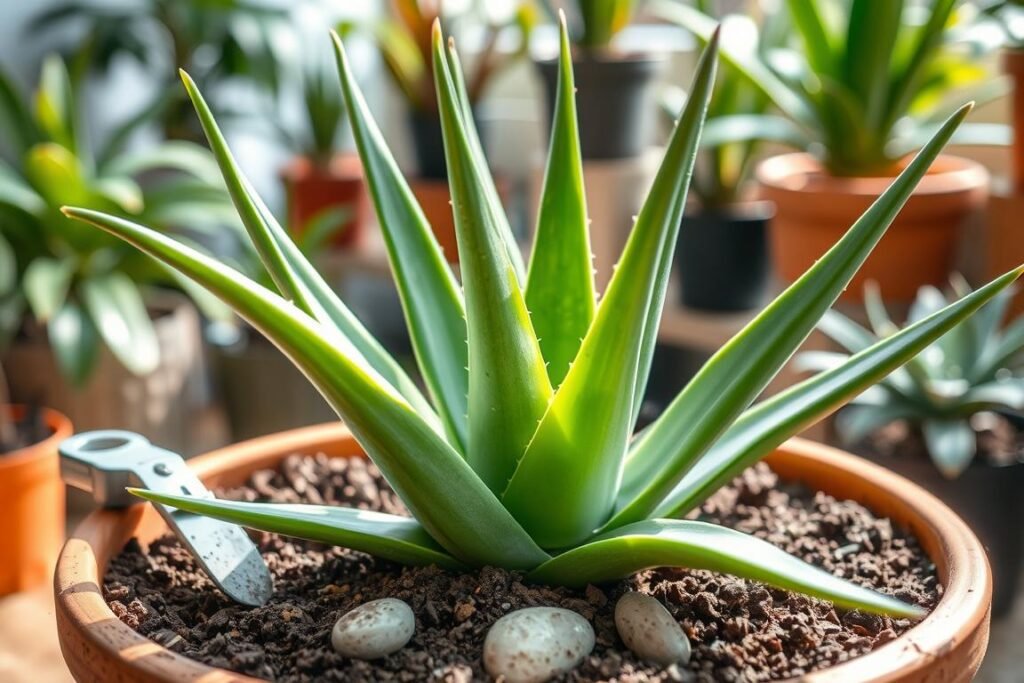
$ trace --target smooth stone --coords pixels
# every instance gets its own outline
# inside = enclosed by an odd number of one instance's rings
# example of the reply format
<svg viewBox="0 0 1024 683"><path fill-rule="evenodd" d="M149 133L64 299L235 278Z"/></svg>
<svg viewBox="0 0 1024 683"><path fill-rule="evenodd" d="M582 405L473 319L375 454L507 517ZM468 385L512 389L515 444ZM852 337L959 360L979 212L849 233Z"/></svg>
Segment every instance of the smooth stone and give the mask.
<svg viewBox="0 0 1024 683"><path fill-rule="evenodd" d="M484 640L483 661L488 673L495 678L503 677L505 683L541 683L576 668L595 646L595 631L587 620L575 612L566 609L547 607L535 607L518 610L506 615L494 623Z"/></svg>
<svg viewBox="0 0 1024 683"><path fill-rule="evenodd" d="M369 660L380 658L396 652L406 645L415 631L415 616L409 605L400 600L392 598L383 598L365 603L351 610L338 619L332 631L331 641L334 649L343 656L356 659Z"/></svg>
<svg viewBox="0 0 1024 683"><path fill-rule="evenodd" d="M628 592L619 599L615 607L615 623L619 635L627 647L641 659L664 666L688 662L691 655L691 645L680 626L666 608L656 599L651 596L637 592Z"/></svg>

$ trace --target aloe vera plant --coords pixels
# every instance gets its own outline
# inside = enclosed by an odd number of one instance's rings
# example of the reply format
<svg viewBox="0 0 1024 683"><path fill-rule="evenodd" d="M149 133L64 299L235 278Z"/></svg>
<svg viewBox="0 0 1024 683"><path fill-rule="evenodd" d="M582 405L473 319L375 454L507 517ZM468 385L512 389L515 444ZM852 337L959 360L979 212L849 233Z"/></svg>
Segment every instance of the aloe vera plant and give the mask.
<svg viewBox="0 0 1024 683"><path fill-rule="evenodd" d="M973 415L986 411L1018 412L1024 409L1024 318L1018 318L1001 331L1000 327L1014 293L1008 290L1000 293L976 315L958 324L902 369L895 372L877 386L855 398L850 406L836 417L836 427L844 443L855 444L877 429L897 420L904 420L918 428L934 464L947 478L955 478L969 466L976 456L977 438L970 421ZM854 353L896 333L900 329L888 315L877 287L870 284L865 289L865 306L871 330L832 310L821 321L818 328L850 353ZM921 288L910 309L907 322L912 324L949 304L947 295L932 285ZM806 369L823 370L844 362L849 355L824 351L802 353L797 360ZM957 277L953 282L954 293L961 296L970 295L970 287Z"/></svg>
<svg viewBox="0 0 1024 683"><path fill-rule="evenodd" d="M457 52L435 26L431 43L462 265L461 284L456 280L372 118L337 35L335 44L343 94L377 210L427 395L391 360L303 258L261 202L234 161L204 101L188 77L184 78L241 215L277 287L274 292L153 230L100 212L68 207L65 212L122 238L216 293L279 346L322 392L413 514L409 519L334 507L245 503L134 491L144 499L270 531L340 544L394 561L459 569L490 564L523 571L533 580L576 586L623 577L647 567L673 565L723 571L834 601L841 606L919 617L921 609L840 579L743 533L680 517L750 464L904 363L1009 285L1022 271L1015 270L824 373L754 407L749 406L837 298L965 115L966 107L951 118L840 242L718 353L644 433L632 434L651 361L677 229L715 75L717 43L710 40L658 174L607 289L595 304L567 28L561 23L560 84L533 255L525 269L509 231L475 133Z"/></svg>
<svg viewBox="0 0 1024 683"><path fill-rule="evenodd" d="M574 0L576 1L562 4L571 4L572 14L575 19L574 42L581 47L588 50L607 48L618 33L628 25L634 13L637 0ZM551 15L555 14L553 0L544 0L545 6Z"/></svg>

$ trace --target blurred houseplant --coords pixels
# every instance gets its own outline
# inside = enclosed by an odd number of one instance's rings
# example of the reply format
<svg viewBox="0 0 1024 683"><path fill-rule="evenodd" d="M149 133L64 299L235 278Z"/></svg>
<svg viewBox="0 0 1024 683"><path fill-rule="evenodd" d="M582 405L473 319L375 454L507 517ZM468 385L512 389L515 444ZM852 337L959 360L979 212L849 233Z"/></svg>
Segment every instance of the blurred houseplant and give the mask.
<svg viewBox="0 0 1024 683"><path fill-rule="evenodd" d="M303 68L302 78L303 124L296 130L281 125L282 134L297 156L281 172L287 191L289 229L299 237L312 231L311 240L318 241L317 234L326 230L332 233L330 244L345 248L355 247L364 241L369 217L369 203L364 184L362 167L357 154L339 152L340 139L347 127L344 105L331 75L320 65L311 63Z"/></svg>
<svg viewBox="0 0 1024 683"><path fill-rule="evenodd" d="M9 400L5 375L0 366L0 596L31 588L48 580L64 536L64 489L59 472L57 444L72 434L71 421L55 411L35 406L13 405ZM8 307L17 308L18 291L14 250L0 233L0 317ZM0 353L6 340L0 336Z"/></svg>
<svg viewBox="0 0 1024 683"><path fill-rule="evenodd" d="M293 29L287 5L273 0L145 0L123 3L97 2L93 0L68 0L41 12L32 21L29 31L38 36L74 37L60 48L67 55L76 81L89 72L107 72L118 58L126 55L160 74L176 74L178 69L187 69L207 89L218 92L223 84L237 81L252 84L262 93L276 94L282 77L282 65L287 63L287 37ZM191 114L191 108L172 77L160 81L151 98L132 122L139 125L156 119L165 139L198 140L202 137ZM221 113L238 113L220 101Z"/></svg>
<svg viewBox="0 0 1024 683"><path fill-rule="evenodd" d="M389 0L390 12L368 27L392 80L406 101L417 171L412 183L412 189L441 245L447 259L452 262L458 262L458 250L447 182L447 174L430 49L430 31L434 21L441 20L448 26L468 27L482 26L481 46L466 81L470 105L483 141L487 136L478 107L487 88L498 75L527 54L532 30L537 18L532 0L517 0L513 12L491 18L484 4L476 3L454 16L447 12L445 0ZM342 34L353 27L343 26Z"/></svg>
<svg viewBox="0 0 1024 683"><path fill-rule="evenodd" d="M995 583L993 613L1006 614L1012 605L1024 555L1024 539L1019 532L1024 518L1024 418L1024 316L1000 329L1013 293L1009 290L1000 294L976 315L957 326L909 364L858 397L836 417L835 428L842 443L931 490L967 519L990 552ZM850 353L856 353L900 330L887 314L877 287L869 283L864 298L870 330L835 312L828 313L818 328ZM908 326L947 306L951 299L934 287L923 287L909 310ZM807 369L828 370L848 360L846 353L806 352L798 360ZM970 294L970 288L958 278L953 284L957 297Z"/></svg>
<svg viewBox="0 0 1024 683"><path fill-rule="evenodd" d="M776 203L777 215L772 224L772 249L778 273L789 282L824 253L901 167L904 156L916 149L948 112L950 98L959 102L973 93L983 99L992 88L971 41L964 39L955 0L908 2L900 0L854 0L848 5L837 0L788 0L788 15L796 41L789 49L773 49L763 57L747 45L723 35L723 58L745 74L802 132L804 153L781 155L766 160L756 170L762 196ZM988 175L979 164L945 154L939 158L904 209L893 228L854 281L846 297L857 298L866 279L877 280L890 298L909 301L921 284L944 282L952 266L959 229L964 220L984 203ZM707 38L716 23L711 17L678 2L657 0L653 12ZM1003 143L1004 135L988 126L964 124L953 143Z"/></svg>
<svg viewBox="0 0 1024 683"><path fill-rule="evenodd" d="M736 311L757 308L765 303L769 278L768 227L774 209L770 202L754 199L750 182L754 163L765 142L786 145L800 141L800 131L784 117L768 115L770 100L733 66L723 64L708 109L706 126L691 185L695 201L691 200L684 215L676 253L676 261L682 285L682 303L690 308L714 311ZM785 39L786 24L775 15L765 14L760 2L749 2L745 13L725 16L722 21L723 32L735 41L752 45L762 57L769 48ZM664 111L674 122L682 108L687 95L681 89L673 88L666 91L662 101ZM711 14L715 3L700 0L694 4L700 11ZM759 16L765 25L760 34L754 18Z"/></svg>
<svg viewBox="0 0 1024 683"><path fill-rule="evenodd" d="M171 271L124 248L119 242L82 229L59 214L60 205L75 200L102 210L143 218L166 230L188 225L177 233L185 240L232 231L238 224L209 151L181 140L134 152L123 152L117 134L94 151L77 116L73 91L62 60L50 56L43 65L38 89L31 98L22 95L7 76L0 75L0 122L5 126L12 159L0 163L0 232L14 253L15 293L2 308L0 334L11 340L4 359L14 397L24 403L41 403L64 411L84 430L119 423L160 435L181 446L187 410L194 406L203 389L201 349L196 312L188 299L171 290L184 290L216 316L226 311L212 298Z"/></svg>
<svg viewBox="0 0 1024 683"><path fill-rule="evenodd" d="M640 156L651 142L651 133L654 128L657 102L653 83L665 64L662 56L650 54L643 48L623 44L617 37L628 26L640 2L636 0L539 0L554 17L556 8L564 10L571 21L574 46L574 62L579 102L581 147L584 160L632 159ZM548 95L549 113L553 110L557 84L557 60L548 58L536 62Z"/></svg>

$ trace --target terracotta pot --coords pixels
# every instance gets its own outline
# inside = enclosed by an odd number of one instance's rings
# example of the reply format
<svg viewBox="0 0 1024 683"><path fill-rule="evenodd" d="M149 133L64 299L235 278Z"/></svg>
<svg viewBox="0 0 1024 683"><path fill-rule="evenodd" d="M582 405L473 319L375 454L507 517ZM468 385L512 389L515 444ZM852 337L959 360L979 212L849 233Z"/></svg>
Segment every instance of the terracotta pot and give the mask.
<svg viewBox="0 0 1024 683"><path fill-rule="evenodd" d="M447 260L454 264L459 262L458 248L451 202L450 190L446 180L437 180L421 178L409 181L413 193L420 205Z"/></svg>
<svg viewBox="0 0 1024 683"><path fill-rule="evenodd" d="M926 284L944 285L952 268L961 226L968 217L983 206L987 195L988 174L980 164L966 159L943 155L937 159L844 294L845 301L861 301L865 281L876 280L885 298L896 301L912 301L918 287ZM762 198L775 202L777 211L771 230L773 260L779 275L787 282L797 279L839 239L891 182L891 177L840 178L829 175L812 156L802 153L774 156L761 163L756 171Z"/></svg>
<svg viewBox="0 0 1024 683"><path fill-rule="evenodd" d="M39 443L0 455L0 596L29 589L45 582L49 577L64 536L64 486L60 476L58 444L73 433L69 419L54 410L44 409L41 416L52 435ZM15 420L21 420L27 412L24 406L0 406Z"/></svg>
<svg viewBox="0 0 1024 683"><path fill-rule="evenodd" d="M852 498L911 530L935 563L945 591L936 609L905 635L862 657L801 679L806 682L843 681L969 681L980 666L988 641L991 579L983 548L963 522L938 500L909 481L854 456L808 441L793 438L769 457L768 463L784 478L801 482L841 498ZM149 505L137 505L127 509L98 511L85 520L67 542L59 558L55 578L55 606L61 647L71 672L81 683L213 681L252 681L247 677L209 667L172 652L138 634L118 620L108 608L100 588L108 562L134 535L145 545L166 531L162 520ZM188 463L210 487L239 485L256 469L271 467L293 452L323 452L331 456L357 454L362 451L342 424L330 424L296 430L242 443L195 458Z"/></svg>
<svg viewBox="0 0 1024 683"><path fill-rule="evenodd" d="M1013 142L1011 146L1011 166L1014 191L1019 194L1024 194L1024 49L1008 49L1003 51L1002 62L1004 72L1011 78L1013 83L1012 94L1012 108Z"/></svg>
<svg viewBox="0 0 1024 683"><path fill-rule="evenodd" d="M94 371L84 387L72 387L61 375L44 332L17 339L2 358L13 402L52 407L69 417L77 429L84 431L117 427L145 434L161 445L177 452L194 452L196 417L211 401L198 314L193 304L180 294L169 292L158 292L146 299L156 332L161 362L156 370L145 376L134 375L116 360L107 348L102 348Z"/></svg>
<svg viewBox="0 0 1024 683"><path fill-rule="evenodd" d="M1024 223L1021 219L1024 214L1024 194L993 192L989 199L986 210L985 231L985 279L990 280L1024 263ZM1024 313L1024 295L1018 293L1011 303L1008 320Z"/></svg>
<svg viewBox="0 0 1024 683"><path fill-rule="evenodd" d="M289 228L297 236L301 236L308 228L309 223L325 210L344 207L351 212L351 217L333 234L330 244L339 247L352 247L364 241L369 218L370 205L365 186L362 166L359 157L354 154L339 154L333 158L327 167L318 166L306 157L298 157L282 170L281 176L287 191Z"/></svg>

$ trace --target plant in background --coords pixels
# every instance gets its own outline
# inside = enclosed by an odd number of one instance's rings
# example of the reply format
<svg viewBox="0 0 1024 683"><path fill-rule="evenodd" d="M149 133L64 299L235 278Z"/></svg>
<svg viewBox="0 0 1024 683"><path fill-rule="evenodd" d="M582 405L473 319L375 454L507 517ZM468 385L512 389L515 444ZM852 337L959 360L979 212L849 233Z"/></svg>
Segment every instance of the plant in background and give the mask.
<svg viewBox="0 0 1024 683"><path fill-rule="evenodd" d="M29 31L36 35L76 36L76 40L63 48L68 55L76 78L88 70L107 72L118 57L128 56L161 73L173 73L178 69L187 69L204 87L212 90L230 80L244 80L276 95L282 76L281 65L287 63L283 37L292 31L287 5L271 0L152 0L116 4L71 0L43 11L33 18ZM152 100L144 106L133 122L136 126L156 117L160 122L163 136L168 139L193 139L197 136L188 101L172 81L157 88Z"/></svg>
<svg viewBox="0 0 1024 683"><path fill-rule="evenodd" d="M723 34L723 60L738 70L795 124L800 133L800 147L818 156L830 174L837 176L867 176L890 173L897 161L926 142L950 111L950 100L987 99L1002 93L1003 85L993 81L979 62L980 50L968 38L956 9L957 0L937 0L923 4L896 0L856 0L852 2L787 0L788 14L798 44L761 54L741 35ZM681 25L706 41L717 24L713 18L697 9L671 0L656 0L650 5L654 14ZM959 129L953 142L965 144L1006 144L1009 135L1003 126L968 124Z"/></svg>
<svg viewBox="0 0 1024 683"><path fill-rule="evenodd" d="M803 144L802 132L785 117L769 114L770 99L744 75L730 64L722 64L708 109L700 152L690 187L705 210L722 209L741 200L755 160L762 143L769 142L790 146ZM788 27L779 14L765 12L758 2L749 2L744 13L729 14L721 18L722 33L738 44L748 45L763 61L771 49L783 44L788 35ZM662 108L673 123L684 107L686 92L679 88L673 87L666 90L662 99ZM696 0L693 5L707 16L716 16L711 0ZM763 25L760 30L754 16L760 16Z"/></svg>
<svg viewBox="0 0 1024 683"><path fill-rule="evenodd" d="M1024 48L1024 0L985 0L979 4L981 18L986 18L995 22L1001 31L1007 47L1011 49L1019 49Z"/></svg>
<svg viewBox="0 0 1024 683"><path fill-rule="evenodd" d="M569 2L557 2L553 0L542 0L543 4L553 18L556 14L555 4L563 8L570 16L574 25L573 34L573 43L586 50L598 50L607 49L616 35L628 25L633 16L637 0L573 0Z"/></svg>
<svg viewBox="0 0 1024 683"><path fill-rule="evenodd" d="M436 20L449 20L443 10L444 0L390 0L390 13L374 23L371 32L391 77L414 110L428 113L437 111L431 52L431 28ZM514 12L497 20L491 19L485 20L482 47L467 81L467 92L471 105L479 101L492 78L527 54L530 34L536 21L536 10L529 0L518 2ZM515 35L515 45L509 50L499 49L499 38L508 31ZM344 25L342 33L352 28Z"/></svg>
<svg viewBox="0 0 1024 683"><path fill-rule="evenodd" d="M718 570L832 600L840 605L907 616L920 616L920 609L845 581L744 533L679 517L787 439L900 366L1017 279L1020 268L847 360L843 365L749 407L842 291L970 108L957 112L836 246L710 360L647 431L632 435L653 355L675 239L715 73L716 40L706 50L662 164L605 294L595 305L568 33L562 23L560 85L532 258L527 270L509 230L470 115L470 102L457 52L436 26L431 43L460 251L462 282L457 282L368 110L337 36L336 48L344 98L374 199L428 398L325 284L251 190L193 82L184 78L239 211L278 289L276 293L155 230L100 212L66 207L67 215L96 225L185 274L223 299L283 350L330 402L414 516L406 518L336 507L242 503L134 491L144 498L256 528L342 545L397 562L457 568L493 565L524 571L531 580L578 586L623 577L643 568L670 565Z"/></svg>
<svg viewBox="0 0 1024 683"><path fill-rule="evenodd" d="M62 373L74 384L84 383L94 366L102 341L130 371L143 374L153 370L159 361L156 336L145 304L144 289L169 284L186 290L211 313L221 314L221 304L192 282L140 255L119 241L70 221L60 213L60 207L69 202L144 220L165 230L187 224L183 239L218 233L238 223L210 152L189 142L171 142L130 154L112 150L120 141L117 135L94 157L78 121L70 81L62 60L50 56L43 65L39 87L33 98L22 97L8 77L0 72L0 123L7 127L6 139L16 146L12 162L0 161L0 271L7 293L0 296L0 345L35 322L44 327Z"/></svg>
<svg viewBox="0 0 1024 683"><path fill-rule="evenodd" d="M938 469L948 478L955 478L970 465L976 454L977 438L971 423L972 416L985 411L1017 412L1024 409L1024 318L1019 318L1000 332L1000 326L1013 294L1008 290L999 294L976 315L959 324L901 369L853 400L853 405L839 414L835 422L840 436L847 443L854 444L891 422L902 420L919 427L929 454ZM828 312L819 325L819 329L853 355L899 332L900 328L889 318L876 285L865 289L865 305L871 331L837 312ZM907 324L912 325L948 305L949 299L938 288L922 287L910 309ZM805 369L825 370L846 362L849 356L831 352L806 352L798 358ZM972 290L958 277L953 284L957 296L969 296Z"/></svg>

